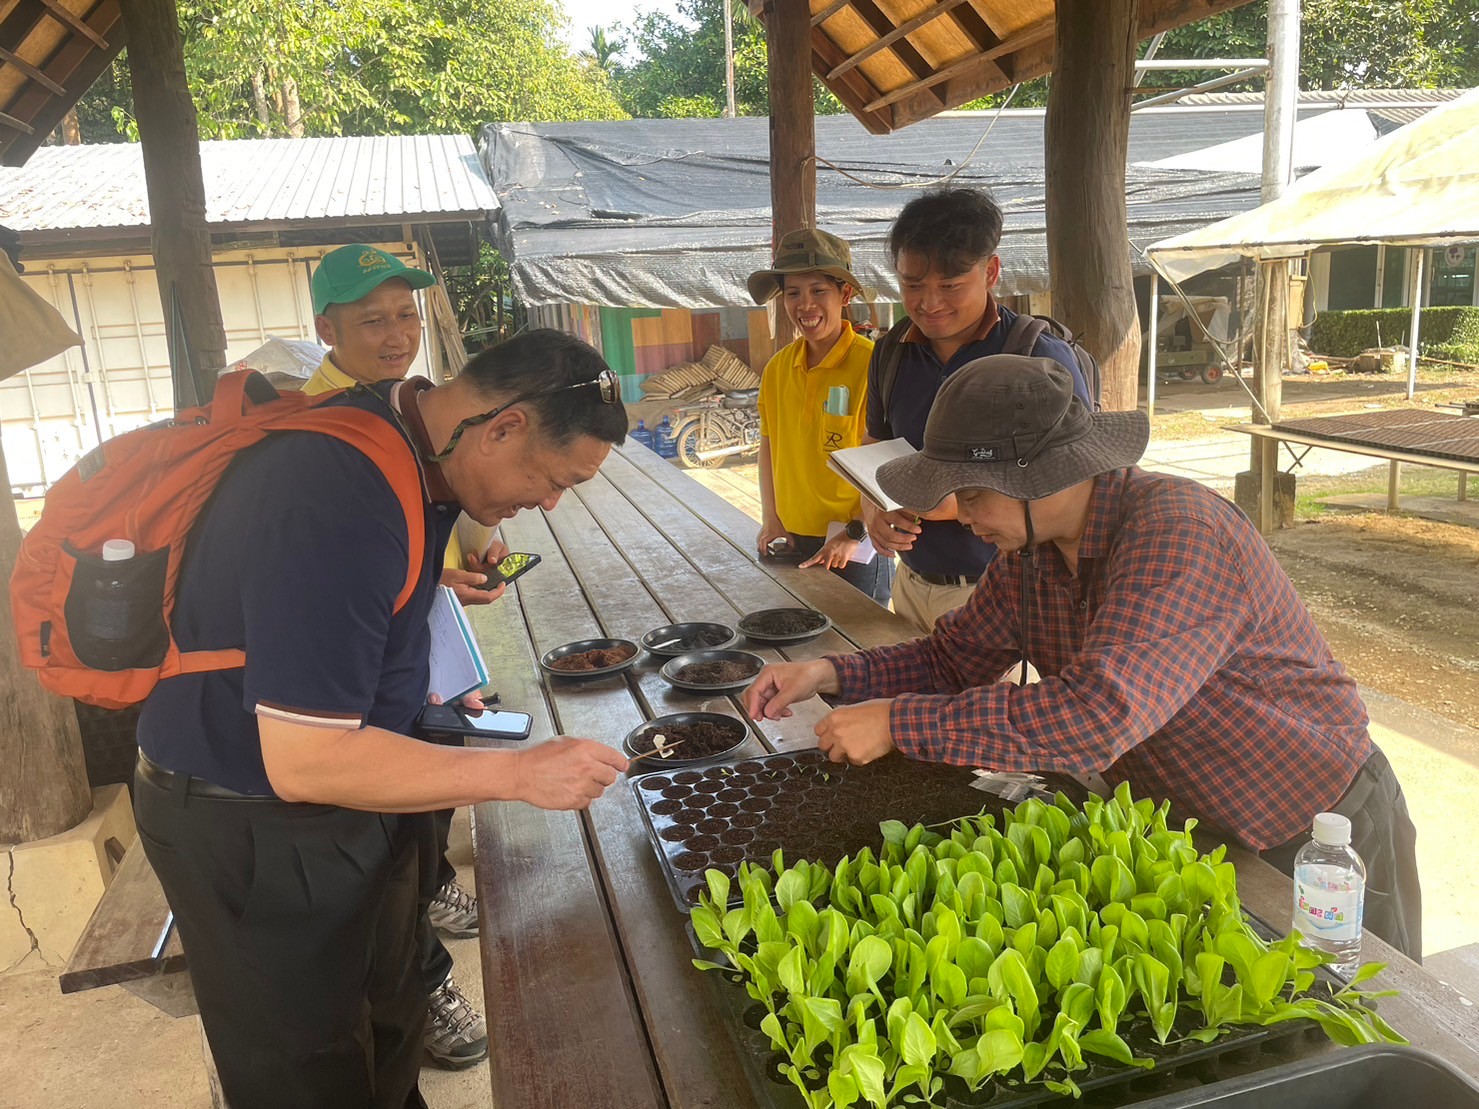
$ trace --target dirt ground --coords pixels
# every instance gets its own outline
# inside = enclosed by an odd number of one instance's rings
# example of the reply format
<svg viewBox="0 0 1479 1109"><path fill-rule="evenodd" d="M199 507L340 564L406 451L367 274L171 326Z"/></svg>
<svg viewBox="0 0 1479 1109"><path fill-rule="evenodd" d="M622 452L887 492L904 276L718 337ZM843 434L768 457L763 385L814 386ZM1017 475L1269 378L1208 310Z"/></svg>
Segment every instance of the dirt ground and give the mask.
<svg viewBox="0 0 1479 1109"><path fill-rule="evenodd" d="M1479 702L1479 529L1375 513L1331 516L1278 532L1271 544L1334 650L1360 683L1462 724L1473 726Z"/></svg>

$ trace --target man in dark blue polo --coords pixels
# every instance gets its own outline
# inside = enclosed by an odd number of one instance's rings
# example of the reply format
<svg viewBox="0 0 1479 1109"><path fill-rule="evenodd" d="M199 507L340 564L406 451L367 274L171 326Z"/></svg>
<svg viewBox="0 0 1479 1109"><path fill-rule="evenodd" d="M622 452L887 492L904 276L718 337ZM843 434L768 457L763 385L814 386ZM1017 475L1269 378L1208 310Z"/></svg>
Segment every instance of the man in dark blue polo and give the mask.
<svg viewBox="0 0 1479 1109"><path fill-rule="evenodd" d="M892 343L879 342L870 365L866 440L870 442L902 437L920 451L929 412L940 386L957 368L987 355L1011 353L1051 358L1073 370L1076 394L1091 404L1089 391L1069 345L1051 334L1042 334L1030 350L1005 351L1017 314L998 304L993 293L1002 272L997 250L1003 227L1003 213L984 191L965 188L933 189L906 204L890 230L888 247L910 323L897 346L900 356L891 386L884 383L883 361ZM863 498L864 522L875 548L900 560L893 591L893 609L927 635L940 615L964 604L994 556L996 549L960 527L953 496L923 517L903 512L887 512Z"/></svg>
<svg viewBox="0 0 1479 1109"><path fill-rule="evenodd" d="M473 358L456 380L438 388L421 379L381 383L326 402L368 410L398 430L406 445L404 469L419 475L426 533L414 592L397 611L410 560L405 511L380 466L351 445L309 431L275 435L237 457L197 522L178 586L172 627L183 650L245 648L244 668L170 677L157 685L141 715L134 809L140 838L176 918L207 1037L227 1100L236 1109L400 1109L425 1105L418 1089L428 991L417 957L419 871L435 861L432 811L492 800L521 800L548 809L583 808L625 769L626 759L602 743L564 737L513 752L446 746L411 738L429 686L429 613L448 540L459 511L490 527L528 507L553 508L564 490L593 476L627 425L615 377L592 348L569 335L539 329Z"/></svg>

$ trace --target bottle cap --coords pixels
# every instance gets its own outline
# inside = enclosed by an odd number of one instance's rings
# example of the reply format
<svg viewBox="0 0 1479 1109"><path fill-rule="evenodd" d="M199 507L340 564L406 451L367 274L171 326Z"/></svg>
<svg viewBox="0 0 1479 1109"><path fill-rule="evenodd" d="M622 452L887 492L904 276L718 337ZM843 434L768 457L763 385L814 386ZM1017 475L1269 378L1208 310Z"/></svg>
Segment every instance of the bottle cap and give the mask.
<svg viewBox="0 0 1479 1109"><path fill-rule="evenodd" d="M1312 835L1315 841L1322 844L1343 846L1351 843L1351 823L1348 818L1339 814L1326 812L1317 814L1314 818L1312 828Z"/></svg>
<svg viewBox="0 0 1479 1109"><path fill-rule="evenodd" d="M102 557L104 561L125 561L133 558L135 554L135 546L133 542L125 539L112 539L104 542L102 548Z"/></svg>

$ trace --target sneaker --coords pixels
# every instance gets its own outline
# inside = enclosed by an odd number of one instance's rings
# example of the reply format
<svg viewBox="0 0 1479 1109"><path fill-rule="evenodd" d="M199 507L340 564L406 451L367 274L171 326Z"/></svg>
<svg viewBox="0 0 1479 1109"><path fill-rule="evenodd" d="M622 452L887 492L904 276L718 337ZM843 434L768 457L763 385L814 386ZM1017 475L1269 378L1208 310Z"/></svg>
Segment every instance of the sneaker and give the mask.
<svg viewBox="0 0 1479 1109"><path fill-rule="evenodd" d="M428 1020L424 1035L425 1056L429 1065L446 1070L460 1070L481 1062L488 1054L488 1040L484 1018L458 989L450 976L430 996L428 1006Z"/></svg>
<svg viewBox="0 0 1479 1109"><path fill-rule="evenodd" d="M479 935L478 906L476 897L465 891L455 879L448 882L438 890L431 902L427 913L430 923L444 935L454 938L473 938Z"/></svg>

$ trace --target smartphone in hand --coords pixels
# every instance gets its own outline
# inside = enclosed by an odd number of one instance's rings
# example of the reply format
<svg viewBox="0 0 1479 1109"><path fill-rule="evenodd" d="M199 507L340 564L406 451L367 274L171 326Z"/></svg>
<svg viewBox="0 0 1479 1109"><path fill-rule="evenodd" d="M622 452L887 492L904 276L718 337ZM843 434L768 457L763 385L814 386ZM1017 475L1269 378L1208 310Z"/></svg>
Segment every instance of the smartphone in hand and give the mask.
<svg viewBox="0 0 1479 1109"><path fill-rule="evenodd" d="M426 734L447 736L454 735L509 740L522 740L529 738L532 720L528 713L489 709L478 712L468 710L459 705L427 704L418 718L418 729Z"/></svg>
<svg viewBox="0 0 1479 1109"><path fill-rule="evenodd" d="M507 555L495 565L483 567L487 580L479 588L491 590L502 584L513 581L541 562L541 556L533 553L514 552Z"/></svg>

